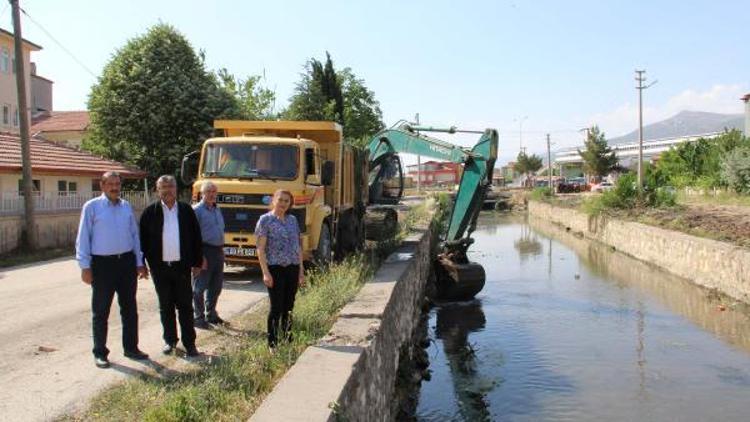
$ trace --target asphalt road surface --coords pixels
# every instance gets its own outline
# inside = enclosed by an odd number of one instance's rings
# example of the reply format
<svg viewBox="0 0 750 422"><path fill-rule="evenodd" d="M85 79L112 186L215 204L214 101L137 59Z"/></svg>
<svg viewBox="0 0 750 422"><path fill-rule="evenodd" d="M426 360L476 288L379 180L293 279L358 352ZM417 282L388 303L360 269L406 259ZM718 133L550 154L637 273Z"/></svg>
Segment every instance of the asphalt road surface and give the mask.
<svg viewBox="0 0 750 422"><path fill-rule="evenodd" d="M20 421L48 420L83 407L93 395L104 388L171 358L161 355L162 341L156 294L151 280L140 280L137 296L139 313L139 347L154 360L143 363L125 358L122 353L119 307L114 299L110 315L108 342L111 369L97 369L93 363L91 332L90 287L82 283L77 263L72 259L61 259L44 263L0 270L0 298L4 312L0 322L0 420ZM218 310L221 316L226 319L245 311L267 295L257 271L229 268L223 292L219 299ZM206 335L206 331L198 330L198 343Z"/></svg>

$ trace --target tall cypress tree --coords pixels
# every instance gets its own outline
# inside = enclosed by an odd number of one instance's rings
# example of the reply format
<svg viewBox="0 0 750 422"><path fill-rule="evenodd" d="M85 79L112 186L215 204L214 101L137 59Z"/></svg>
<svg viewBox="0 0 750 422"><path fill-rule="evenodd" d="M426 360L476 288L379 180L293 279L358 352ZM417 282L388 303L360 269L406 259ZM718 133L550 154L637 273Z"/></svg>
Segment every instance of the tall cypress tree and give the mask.
<svg viewBox="0 0 750 422"><path fill-rule="evenodd" d="M584 151L578 150L579 155L582 157L584 164L584 171L589 174L599 177L603 177L610 173L618 165L618 160L614 152L609 146L603 134L596 125L589 128Z"/></svg>

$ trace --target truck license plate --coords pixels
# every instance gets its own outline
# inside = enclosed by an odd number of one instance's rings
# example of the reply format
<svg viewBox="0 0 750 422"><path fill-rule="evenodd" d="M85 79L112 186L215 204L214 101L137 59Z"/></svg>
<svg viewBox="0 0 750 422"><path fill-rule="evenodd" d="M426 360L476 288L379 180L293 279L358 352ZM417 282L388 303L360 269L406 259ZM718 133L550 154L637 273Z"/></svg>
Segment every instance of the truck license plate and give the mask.
<svg viewBox="0 0 750 422"><path fill-rule="evenodd" d="M248 257L256 257L256 248L228 247L224 248L225 255L231 256Z"/></svg>

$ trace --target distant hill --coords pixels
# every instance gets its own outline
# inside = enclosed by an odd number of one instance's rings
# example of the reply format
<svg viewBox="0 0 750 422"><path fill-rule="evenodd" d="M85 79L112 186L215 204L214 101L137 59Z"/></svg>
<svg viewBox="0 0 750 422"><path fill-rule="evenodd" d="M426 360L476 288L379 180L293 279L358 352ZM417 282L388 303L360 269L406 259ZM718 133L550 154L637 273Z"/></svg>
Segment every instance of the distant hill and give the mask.
<svg viewBox="0 0 750 422"><path fill-rule="evenodd" d="M744 115L740 114L722 114L706 112L688 111L682 111L676 115L663 121L644 126L644 140L677 137L722 131L725 129L738 129L742 130L744 127ZM638 141L638 131L636 130L623 136L607 140L612 145Z"/></svg>

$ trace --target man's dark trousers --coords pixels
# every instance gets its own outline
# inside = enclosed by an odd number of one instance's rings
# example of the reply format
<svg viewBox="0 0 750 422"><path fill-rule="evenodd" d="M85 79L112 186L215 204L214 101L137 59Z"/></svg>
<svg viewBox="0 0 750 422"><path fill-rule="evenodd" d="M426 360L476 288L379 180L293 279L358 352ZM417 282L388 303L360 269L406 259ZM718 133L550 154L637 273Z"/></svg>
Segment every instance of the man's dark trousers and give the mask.
<svg viewBox="0 0 750 422"><path fill-rule="evenodd" d="M93 356L107 358L109 351L106 346L108 327L108 319L114 294L117 293L118 302L120 309L123 331L122 343L125 351L137 351L138 339L138 321L136 295L137 289L137 276L134 253L130 252L124 254L108 256L92 256L91 267L93 275L92 290L93 336L94 343Z"/></svg>
<svg viewBox="0 0 750 422"><path fill-rule="evenodd" d="M201 271L198 276L193 278L193 295L194 315L196 321L206 318L210 320L216 319L218 316L216 309L218 298L222 290L223 284L224 258L222 247L205 244L203 246L203 252L207 262L207 269Z"/></svg>
<svg viewBox="0 0 750 422"><path fill-rule="evenodd" d="M191 278L190 269L177 262L167 265L167 263L160 262L151 268L153 280L159 301L160 314L163 331L163 338L166 344L175 345L179 338L177 334L175 310L177 311L183 345L187 348L194 347L196 337L193 316Z"/></svg>

